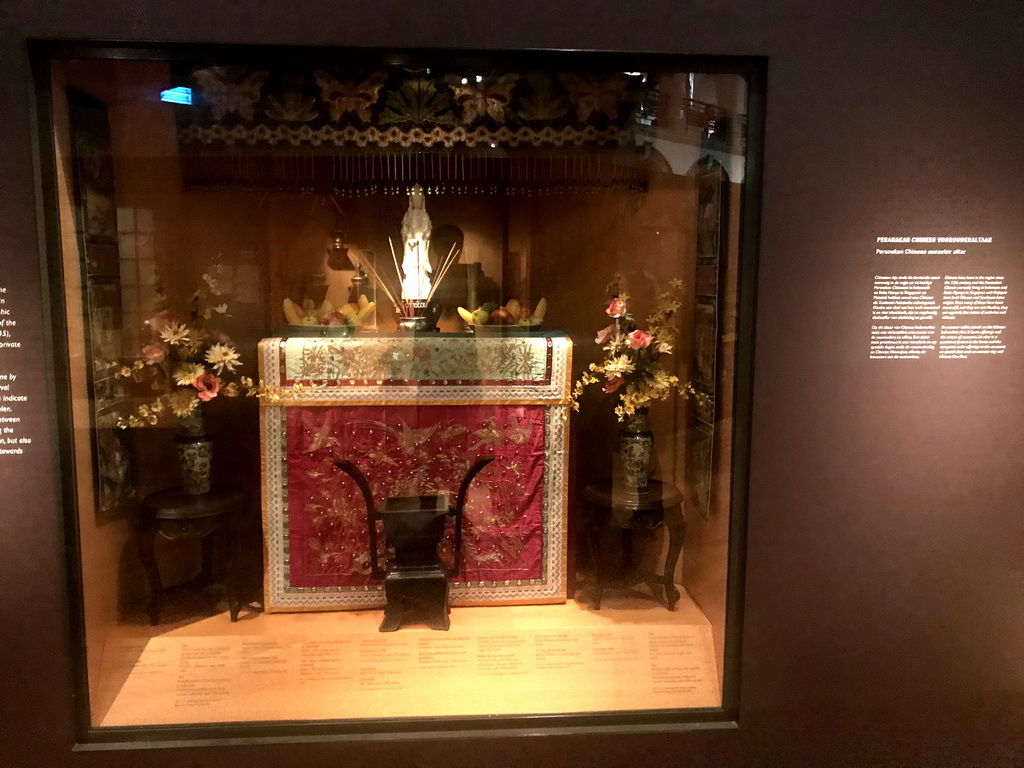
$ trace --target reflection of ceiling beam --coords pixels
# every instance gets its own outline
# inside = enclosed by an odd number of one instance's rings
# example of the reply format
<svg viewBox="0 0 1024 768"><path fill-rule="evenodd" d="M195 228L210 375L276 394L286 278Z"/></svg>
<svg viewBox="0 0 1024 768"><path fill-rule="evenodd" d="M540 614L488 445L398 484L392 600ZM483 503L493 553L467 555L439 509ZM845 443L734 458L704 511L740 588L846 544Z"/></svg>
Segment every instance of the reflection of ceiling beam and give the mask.
<svg viewBox="0 0 1024 768"><path fill-rule="evenodd" d="M688 131L694 129L704 131L718 121L731 116L729 111L716 105L691 99L683 101L678 115L668 115L664 121L666 129L677 123L682 123Z"/></svg>
<svg viewBox="0 0 1024 768"><path fill-rule="evenodd" d="M746 137L746 115L732 112L718 106L692 100L683 100L677 114L672 114L666 109L649 128L637 128L637 134L643 132L663 140L681 143L700 144L712 141L720 145L721 149L730 149L738 154L745 153Z"/></svg>
<svg viewBox="0 0 1024 768"><path fill-rule="evenodd" d="M663 110L654 125L646 129L645 136L637 138L641 142L646 141L665 158L674 174L686 175L701 157L710 156L718 160L725 168L732 182L741 182L744 176L743 170L746 144L746 115L732 112L716 105L690 99L683 99L678 110Z"/></svg>
<svg viewBox="0 0 1024 768"><path fill-rule="evenodd" d="M712 157L722 164L728 175L730 182L741 183L745 177L744 170L745 156L731 151L717 149L709 146L690 143L683 143L655 138L653 142L654 149L661 154L669 165L673 174L682 175L688 174L698 161L704 157Z"/></svg>

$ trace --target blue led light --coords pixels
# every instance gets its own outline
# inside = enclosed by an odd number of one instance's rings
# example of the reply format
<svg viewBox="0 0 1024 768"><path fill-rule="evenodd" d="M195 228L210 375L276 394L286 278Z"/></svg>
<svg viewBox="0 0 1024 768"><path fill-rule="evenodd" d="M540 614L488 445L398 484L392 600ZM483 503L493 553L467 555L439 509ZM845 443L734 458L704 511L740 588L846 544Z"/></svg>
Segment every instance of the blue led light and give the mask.
<svg viewBox="0 0 1024 768"><path fill-rule="evenodd" d="M168 103L192 105L192 92L191 88L182 86L165 90L160 93L160 100Z"/></svg>

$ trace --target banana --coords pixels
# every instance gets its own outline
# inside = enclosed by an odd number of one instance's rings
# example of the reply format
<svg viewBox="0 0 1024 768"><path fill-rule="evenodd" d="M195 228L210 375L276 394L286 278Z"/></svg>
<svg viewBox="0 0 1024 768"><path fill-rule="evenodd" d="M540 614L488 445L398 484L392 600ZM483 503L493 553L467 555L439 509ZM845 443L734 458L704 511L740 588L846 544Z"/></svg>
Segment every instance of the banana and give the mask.
<svg viewBox="0 0 1024 768"><path fill-rule="evenodd" d="M531 319L542 321L546 312L547 307L547 303L546 298L542 298L538 303L534 312Z"/></svg>
<svg viewBox="0 0 1024 768"><path fill-rule="evenodd" d="M340 307L338 311L348 320L356 316L360 312L360 308L356 305L351 303L347 303Z"/></svg>
<svg viewBox="0 0 1024 768"><path fill-rule="evenodd" d="M327 324L329 317L334 311L334 307L326 298L315 312L316 322L319 324Z"/></svg>
<svg viewBox="0 0 1024 768"><path fill-rule="evenodd" d="M289 298L285 298L283 302L283 309L286 320L289 324L296 325L301 325L305 312Z"/></svg>
<svg viewBox="0 0 1024 768"><path fill-rule="evenodd" d="M368 301L359 311L353 319L353 324L357 326L363 325L372 315L375 308L375 302L370 302Z"/></svg>
<svg viewBox="0 0 1024 768"><path fill-rule="evenodd" d="M518 320L520 317L520 302L516 299L513 298L508 301L505 308L511 315L514 320Z"/></svg>
<svg viewBox="0 0 1024 768"><path fill-rule="evenodd" d="M473 313L463 307L459 306L457 309L460 316L466 323L472 325L474 321L473 318Z"/></svg>
<svg viewBox="0 0 1024 768"><path fill-rule="evenodd" d="M315 306L311 300L307 299L300 305L286 297L283 301L283 311L287 322L292 325L327 325L335 311L333 305L328 300L324 300L319 307Z"/></svg>
<svg viewBox="0 0 1024 768"><path fill-rule="evenodd" d="M358 306L360 310L364 310L369 303L370 303L365 294L360 294L358 298Z"/></svg>

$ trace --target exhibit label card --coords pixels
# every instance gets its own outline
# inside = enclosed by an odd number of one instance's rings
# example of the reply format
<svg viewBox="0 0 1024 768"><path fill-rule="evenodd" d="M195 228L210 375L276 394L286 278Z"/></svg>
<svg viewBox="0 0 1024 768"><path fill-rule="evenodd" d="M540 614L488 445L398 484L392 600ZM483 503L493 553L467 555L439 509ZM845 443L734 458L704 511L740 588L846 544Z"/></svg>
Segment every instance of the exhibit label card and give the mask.
<svg viewBox="0 0 1024 768"><path fill-rule="evenodd" d="M99 724L105 726L274 720L493 715L710 707L721 705L711 632L707 624L662 626L620 625L566 629L550 628L509 631L436 631L413 629L391 634L365 633L313 637L287 636L152 637L111 644L105 655Z"/></svg>
<svg viewBox="0 0 1024 768"><path fill-rule="evenodd" d="M1003 354L1007 350L1002 337L1006 327L1008 289L1003 275L969 273L961 270L970 249L973 256L984 255L983 250L993 242L990 236L876 236L875 255L879 257L921 257L922 273L880 270L874 275L871 314L870 358L874 360L915 359L934 357L941 359L962 359ZM905 266L906 258L898 262Z"/></svg>
<svg viewBox="0 0 1024 768"><path fill-rule="evenodd" d="M30 399L26 387L27 383L11 365L13 356L9 350L20 350L22 345L18 332L18 323L8 304L8 288L0 284L0 350L4 350L0 357L0 460L13 456L20 456L25 454L32 442L32 438L25 434L23 427L24 412Z"/></svg>

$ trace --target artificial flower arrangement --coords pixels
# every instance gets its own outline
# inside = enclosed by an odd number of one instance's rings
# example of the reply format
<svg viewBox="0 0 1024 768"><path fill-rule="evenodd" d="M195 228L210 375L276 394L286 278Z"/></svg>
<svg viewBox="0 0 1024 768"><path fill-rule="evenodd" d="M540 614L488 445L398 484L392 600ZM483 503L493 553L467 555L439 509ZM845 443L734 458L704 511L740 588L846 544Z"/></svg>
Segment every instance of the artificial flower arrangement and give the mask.
<svg viewBox="0 0 1024 768"><path fill-rule="evenodd" d="M620 289L620 277L616 276L607 287L609 302L604 311L613 322L596 334L595 341L604 351L604 361L591 364L576 383L572 396L572 409L579 411L579 398L585 387L603 381L603 392L618 395L619 402L614 411L620 421L655 402L666 399L676 390L684 399L695 394L693 386L666 371L660 356L672 353L675 331L672 321L681 304L683 282L677 279L670 281L671 290L661 293L654 312L646 318L647 329L640 329L629 307L630 297Z"/></svg>
<svg viewBox="0 0 1024 768"><path fill-rule="evenodd" d="M190 297L188 319L183 320L169 308L166 296L160 288L154 300L154 315L146 322L152 337L134 361L120 365L116 375L140 383L149 383L152 390L159 393L150 401L139 405L132 414L118 418L117 427L124 428L156 425L169 414L182 421L197 414L197 407L218 397L233 397L255 390L251 378L236 375L241 365L240 356L230 338L220 332L207 329L206 322L215 316L227 316L227 304L221 300L221 291L216 280L210 274L203 274L203 285Z"/></svg>

